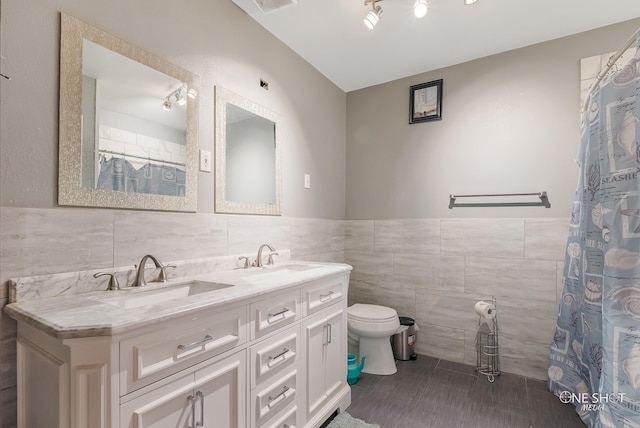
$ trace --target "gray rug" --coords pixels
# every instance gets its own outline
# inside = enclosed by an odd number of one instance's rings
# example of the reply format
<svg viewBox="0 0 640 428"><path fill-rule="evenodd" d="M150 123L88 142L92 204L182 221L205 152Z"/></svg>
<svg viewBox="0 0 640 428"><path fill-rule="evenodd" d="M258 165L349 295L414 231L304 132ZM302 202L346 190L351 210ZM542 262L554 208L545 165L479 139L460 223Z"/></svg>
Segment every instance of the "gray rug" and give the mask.
<svg viewBox="0 0 640 428"><path fill-rule="evenodd" d="M370 424L363 421L359 419L353 418L349 413L343 412L338 414L326 428L380 428L380 426L376 424Z"/></svg>

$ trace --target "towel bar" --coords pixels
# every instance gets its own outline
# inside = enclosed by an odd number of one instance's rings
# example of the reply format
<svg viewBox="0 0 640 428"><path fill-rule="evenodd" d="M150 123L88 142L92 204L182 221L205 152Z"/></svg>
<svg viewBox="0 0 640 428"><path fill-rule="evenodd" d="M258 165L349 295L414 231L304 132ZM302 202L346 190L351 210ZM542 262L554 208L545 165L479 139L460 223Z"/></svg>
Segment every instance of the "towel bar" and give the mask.
<svg viewBox="0 0 640 428"><path fill-rule="evenodd" d="M449 209L453 209L455 207L507 207L530 206L544 206L546 209L551 207L546 191L534 193L521 193L499 194L488 194L466 195L450 195ZM475 197L511 197L513 196L537 196L540 200L540 202L518 202L476 203L456 203L456 198Z"/></svg>

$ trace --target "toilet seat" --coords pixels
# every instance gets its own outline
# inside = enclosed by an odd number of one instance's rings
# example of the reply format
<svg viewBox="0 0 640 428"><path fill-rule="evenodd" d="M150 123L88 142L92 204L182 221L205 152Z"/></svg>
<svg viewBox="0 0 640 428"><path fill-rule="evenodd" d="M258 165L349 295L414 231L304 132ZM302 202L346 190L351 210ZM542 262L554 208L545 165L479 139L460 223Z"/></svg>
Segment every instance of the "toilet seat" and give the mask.
<svg viewBox="0 0 640 428"><path fill-rule="evenodd" d="M350 320L373 323L386 323L390 321L397 320L398 316L396 310L391 308L377 305L367 304L355 304L347 308L347 315Z"/></svg>

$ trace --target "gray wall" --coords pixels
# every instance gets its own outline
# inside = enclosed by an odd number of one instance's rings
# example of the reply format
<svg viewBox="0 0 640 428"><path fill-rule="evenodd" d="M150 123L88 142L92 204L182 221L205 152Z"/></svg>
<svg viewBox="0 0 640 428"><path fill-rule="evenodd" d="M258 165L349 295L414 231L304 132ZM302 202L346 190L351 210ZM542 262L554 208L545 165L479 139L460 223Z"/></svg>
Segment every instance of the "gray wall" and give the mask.
<svg viewBox="0 0 640 428"><path fill-rule="evenodd" d="M59 87L59 12L63 11L198 74L200 94L199 141L200 148L214 151L214 85L220 85L282 115L284 119L283 134L283 215L297 217L344 218L346 94L256 23L229 0L194 0L186 3L169 0L106 1L88 0L3 0L1 17L3 72L12 76L11 82L2 78L0 108L0 152L0 206L54 207L57 200L58 95ZM214 174L199 173L198 212L214 212ZM312 174L312 189L303 189L303 173ZM269 82L269 92L259 88L261 78Z"/></svg>
<svg viewBox="0 0 640 428"><path fill-rule="evenodd" d="M627 22L421 74L352 92L347 94L347 219L439 218L444 217L568 217L576 185L577 168L574 162L579 136L579 58L615 51L640 25L640 18ZM448 194L537 192L547 190L552 208L470 208L448 209ZM409 86L444 78L442 121L409 125Z"/></svg>

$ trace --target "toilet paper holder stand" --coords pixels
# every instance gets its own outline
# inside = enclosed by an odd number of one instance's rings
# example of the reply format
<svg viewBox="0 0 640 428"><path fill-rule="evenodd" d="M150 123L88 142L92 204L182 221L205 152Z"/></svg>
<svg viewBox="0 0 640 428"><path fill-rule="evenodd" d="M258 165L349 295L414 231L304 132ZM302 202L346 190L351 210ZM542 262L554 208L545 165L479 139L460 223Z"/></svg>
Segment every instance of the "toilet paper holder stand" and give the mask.
<svg viewBox="0 0 640 428"><path fill-rule="evenodd" d="M492 319L488 319L482 316L479 316L475 343L477 354L476 371L480 374L486 376L489 382L493 383L496 376L500 375L500 370L499 351L497 306L495 297L492 297L491 302L496 309L495 315Z"/></svg>

